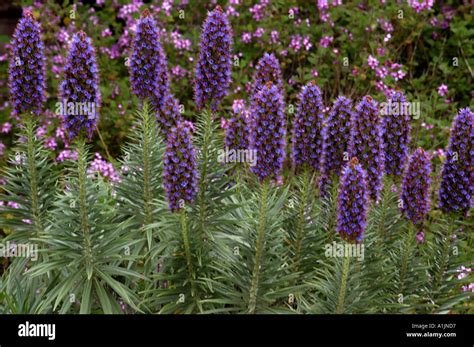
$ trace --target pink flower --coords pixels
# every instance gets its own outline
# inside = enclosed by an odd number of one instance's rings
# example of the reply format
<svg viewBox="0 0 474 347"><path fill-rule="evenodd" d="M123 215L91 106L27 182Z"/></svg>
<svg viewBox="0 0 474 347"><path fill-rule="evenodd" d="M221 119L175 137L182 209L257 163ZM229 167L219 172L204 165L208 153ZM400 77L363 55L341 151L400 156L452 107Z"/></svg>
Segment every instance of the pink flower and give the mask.
<svg viewBox="0 0 474 347"><path fill-rule="evenodd" d="M444 84L442 84L438 87L437 91L440 96L446 96L448 93L448 86Z"/></svg>
<svg viewBox="0 0 474 347"><path fill-rule="evenodd" d="M279 42L279 32L275 30L272 30L270 36L271 36L270 41L273 44L278 44Z"/></svg>
<svg viewBox="0 0 474 347"><path fill-rule="evenodd" d="M372 67L370 68L374 69L379 65L379 61L374 57L371 55L369 55L367 60L369 67Z"/></svg>
<svg viewBox="0 0 474 347"><path fill-rule="evenodd" d="M417 242L421 244L422 243L424 242L425 236L425 235L423 231L419 231L416 235Z"/></svg>
<svg viewBox="0 0 474 347"><path fill-rule="evenodd" d="M378 67L375 69L377 77L383 79L388 75L388 69L384 66L380 67Z"/></svg>
<svg viewBox="0 0 474 347"><path fill-rule="evenodd" d="M4 123L0 128L0 132L6 134L10 132L12 128L12 124L8 122Z"/></svg>
<svg viewBox="0 0 474 347"><path fill-rule="evenodd" d="M260 27L261 28L257 28L253 35L253 36L259 38L263 36L261 35L263 35L265 31L264 29Z"/></svg>
<svg viewBox="0 0 474 347"><path fill-rule="evenodd" d="M249 43L250 42L252 38L252 34L247 32L244 32L242 35L242 42L247 43Z"/></svg>
<svg viewBox="0 0 474 347"><path fill-rule="evenodd" d="M326 48L333 42L333 37L331 36L324 36L320 41L319 43L321 47Z"/></svg>
<svg viewBox="0 0 474 347"><path fill-rule="evenodd" d="M45 140L44 145L44 147L51 150L55 150L57 146L57 143L54 137L49 137Z"/></svg>
<svg viewBox="0 0 474 347"><path fill-rule="evenodd" d="M101 37L107 37L112 35L112 33L110 29L108 28L104 29L101 33Z"/></svg>

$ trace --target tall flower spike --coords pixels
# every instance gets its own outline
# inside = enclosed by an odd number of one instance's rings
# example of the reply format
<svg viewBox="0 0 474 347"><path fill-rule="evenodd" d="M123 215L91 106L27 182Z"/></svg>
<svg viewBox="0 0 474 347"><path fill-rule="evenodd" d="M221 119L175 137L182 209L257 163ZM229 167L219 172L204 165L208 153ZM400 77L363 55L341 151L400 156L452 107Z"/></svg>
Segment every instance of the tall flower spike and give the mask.
<svg viewBox="0 0 474 347"><path fill-rule="evenodd" d="M69 137L72 138L79 134L83 130L90 139L92 135L99 117L100 97L98 73L95 52L90 38L82 31L74 35L69 51L64 69L64 78L60 86L60 92L62 103L68 107L64 107L63 119L65 126L69 133ZM72 102L74 107L69 107Z"/></svg>
<svg viewBox="0 0 474 347"><path fill-rule="evenodd" d="M137 25L136 33L132 45L132 52L130 62L130 77L132 92L138 96L141 100L150 99L155 110L158 111L163 99L167 95L169 87L169 77L166 56L159 40L158 30L152 17L148 9L145 9Z"/></svg>
<svg viewBox="0 0 474 347"><path fill-rule="evenodd" d="M45 82L46 78L45 71L45 66L44 45L41 39L41 29L39 24L35 19L31 12L25 12L16 27L11 44L11 58L9 68L9 82L10 96L14 114L17 115L28 112L32 112L37 115L41 112L44 103L46 99L45 94Z"/></svg>
<svg viewBox="0 0 474 347"><path fill-rule="evenodd" d="M382 186L382 178L384 170L384 159L382 133L381 122L379 115L378 106L376 102L369 96L365 96L356 107L356 111L351 123L351 135L349 147L349 153L350 157L357 157L367 173L367 181L370 198L374 201L378 200Z"/></svg>
<svg viewBox="0 0 474 347"><path fill-rule="evenodd" d="M177 125L182 119L182 117L179 109L179 105L178 101L172 94L168 93L165 97L160 107L160 111L157 114L157 119L161 129L164 135L167 136L171 128Z"/></svg>
<svg viewBox="0 0 474 347"><path fill-rule="evenodd" d="M194 95L196 104L199 109L210 103L213 111L215 111L223 98L227 95L228 89L231 82L231 59L232 31L227 16L218 5L214 10L210 12L203 26L201 35L200 52L199 58L196 67Z"/></svg>
<svg viewBox="0 0 474 347"><path fill-rule="evenodd" d="M338 195L337 216L337 225L336 229L341 238L349 242L360 242L365 231L368 200L366 177L366 172L358 162L357 158L352 158L348 165L345 166L342 173L341 182Z"/></svg>
<svg viewBox="0 0 474 347"><path fill-rule="evenodd" d="M328 186L332 185L331 176L340 175L343 167L347 162L348 149L351 129L351 120L354 116L351 100L343 96L339 96L334 103L333 107L329 113L323 131L323 150L321 162L321 169L322 173L321 184L321 195L326 195Z"/></svg>
<svg viewBox="0 0 474 347"><path fill-rule="evenodd" d="M248 111L244 106L234 109L234 116L228 120L225 129L225 147L231 150L241 150L249 148L250 122L250 116Z"/></svg>
<svg viewBox="0 0 474 347"><path fill-rule="evenodd" d="M257 64L255 72L253 76L251 94L253 96L257 94L267 82L271 82L277 86L283 93L283 88L282 75L279 62L277 58L272 54L265 53L262 57Z"/></svg>
<svg viewBox="0 0 474 347"><path fill-rule="evenodd" d="M286 144L286 121L284 113L284 102L279 88L274 84L268 82L257 95L253 98L251 110L252 123L251 127L250 144L250 149L254 151L257 159L255 165L250 168L255 174L262 183L265 179L279 179L285 158L286 154L285 150Z"/></svg>
<svg viewBox="0 0 474 347"><path fill-rule="evenodd" d="M306 164L315 171L320 171L320 163L322 154L323 144L322 131L324 119L323 108L323 103L320 89L314 81L304 85L300 93L296 113L294 119L292 139L292 158L293 164L296 168L300 168Z"/></svg>
<svg viewBox="0 0 474 347"><path fill-rule="evenodd" d="M406 97L400 92L395 91L387 101L387 107L384 112L382 120L383 126L383 135L385 159L385 172L389 175L393 175L398 176L402 175L408 153L408 149L410 128L410 116L409 114L403 105L406 103Z"/></svg>
<svg viewBox="0 0 474 347"><path fill-rule="evenodd" d="M430 178L431 170L430 159L422 148L418 148L409 159L408 165L403 178L401 195L402 203L401 210L407 219L411 221L415 225L421 222L425 217L429 211L430 205L429 195L430 185Z"/></svg>
<svg viewBox="0 0 474 347"><path fill-rule="evenodd" d="M183 208L185 203L192 203L197 193L198 177L197 165L195 157L195 151L192 141L192 135L188 123L183 121L179 123L171 129L167 137L167 143L164 158L164 165L163 176L164 186L168 201L170 210L176 213Z"/></svg>
<svg viewBox="0 0 474 347"><path fill-rule="evenodd" d="M442 179L439 192L439 206L445 212L461 212L465 214L470 210L474 193L474 113L468 108L463 108L459 113L454 120L451 130L451 136L445 162L442 171Z"/></svg>

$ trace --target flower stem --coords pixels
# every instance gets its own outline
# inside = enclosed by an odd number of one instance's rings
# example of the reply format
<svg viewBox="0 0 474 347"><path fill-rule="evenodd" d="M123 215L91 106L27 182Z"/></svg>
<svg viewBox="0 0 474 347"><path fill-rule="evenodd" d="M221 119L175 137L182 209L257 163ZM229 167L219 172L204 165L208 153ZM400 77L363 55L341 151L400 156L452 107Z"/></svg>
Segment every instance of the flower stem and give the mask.
<svg viewBox="0 0 474 347"><path fill-rule="evenodd" d="M259 284L261 262L261 258L263 253L264 241L266 225L267 203L269 184L268 182L264 182L261 187L260 209L259 214L259 221L257 234L256 251L255 261L252 278L249 300L248 309L248 313L254 314L256 310L257 300L257 295Z"/></svg>
<svg viewBox="0 0 474 347"><path fill-rule="evenodd" d="M152 198L151 187L150 146L150 131L151 131L150 127L154 125L150 123L150 114L147 103L144 103L142 112L143 112L142 134L143 138L143 149L142 153L143 157L143 188L144 210L144 226L148 225L152 223L152 208L151 204ZM148 248L151 249L152 237L152 230L148 228L147 232Z"/></svg>
<svg viewBox="0 0 474 347"><path fill-rule="evenodd" d="M303 183L302 188L300 192L300 200L298 220L296 231L295 249L295 253L293 261L295 273L299 271L301 263L301 259L302 243L304 235L305 221L306 214L305 214L307 202L309 194L311 181L311 176L307 169L303 173Z"/></svg>
<svg viewBox="0 0 474 347"><path fill-rule="evenodd" d="M77 141L77 149L78 157L77 164L79 201L80 223L84 239L84 257L86 265L86 272L88 280L90 280L93 272L92 249L90 235L90 226L88 214L89 214L88 208L87 193L86 183L87 179L87 151L85 147L85 141L80 137Z"/></svg>
<svg viewBox="0 0 474 347"><path fill-rule="evenodd" d="M339 291L338 300L336 308L336 314L340 314L344 312L344 305L346 293L347 281L349 271L350 261L350 256L346 255L344 259L341 277L341 283Z"/></svg>
<svg viewBox="0 0 474 347"><path fill-rule="evenodd" d="M27 153L28 171L30 183L31 202L31 206L34 226L35 226L36 234L35 236L39 238L40 234L43 230L43 224L40 211L40 205L39 201L37 169L35 163L35 123L33 119L29 115L25 117L25 125L27 141Z"/></svg>
<svg viewBox="0 0 474 347"><path fill-rule="evenodd" d="M204 112L202 116L206 117L205 122L205 127L203 135L201 151L202 151L200 174L199 195L198 199L200 208L199 215L199 219L200 229L203 230L207 215L205 198L205 194L207 189L207 185L208 181L207 176L210 146L212 134L212 116L210 112Z"/></svg>
<svg viewBox="0 0 474 347"><path fill-rule="evenodd" d="M410 222L409 222L404 244L402 250L400 267L399 278L399 293L403 295L403 292L405 288L406 281L406 277L408 266L409 259L411 255L414 242L415 238L414 225Z"/></svg>
<svg viewBox="0 0 474 347"><path fill-rule="evenodd" d="M190 246L188 230L186 213L183 207L180 213L180 220L183 239L184 246L189 278L190 278L191 288L191 295L194 297L196 293L195 282L195 275L192 262L191 248Z"/></svg>
<svg viewBox="0 0 474 347"><path fill-rule="evenodd" d="M97 133L99 137L101 144L105 151L108 159L110 163L115 163L115 159L112 157L110 153L107 145L104 140L98 125L97 124L96 129Z"/></svg>
<svg viewBox="0 0 474 347"><path fill-rule="evenodd" d="M439 260L439 267L437 272L435 276L434 285L434 292L436 293L439 289L441 285L444 274L445 274L446 268L449 262L449 254L450 248L452 241L452 235L456 227L454 215L451 214L447 219L448 224L446 232L443 236L444 238L442 246L441 253Z"/></svg>

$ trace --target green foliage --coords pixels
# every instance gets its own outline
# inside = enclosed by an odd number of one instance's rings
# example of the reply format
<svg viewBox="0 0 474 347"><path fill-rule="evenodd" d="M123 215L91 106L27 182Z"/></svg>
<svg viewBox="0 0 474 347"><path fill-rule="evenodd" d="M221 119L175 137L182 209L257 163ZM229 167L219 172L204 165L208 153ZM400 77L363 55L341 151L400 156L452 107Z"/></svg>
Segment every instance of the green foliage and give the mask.
<svg viewBox="0 0 474 347"><path fill-rule="evenodd" d="M153 247L156 237L154 230L150 225L157 222L167 208L164 198L162 183L162 168L161 163L163 158L165 145L157 126L154 114L154 110L150 110L146 102L142 110L137 112L136 116L135 125L130 134L129 139L123 150L123 158L120 162L122 174L120 183L115 188L117 195L119 215L124 219L128 219L129 227L137 232L134 238L139 241L133 248L133 254L144 257L143 261L148 261L145 249L149 250Z"/></svg>
<svg viewBox="0 0 474 347"><path fill-rule="evenodd" d="M77 145L78 158L76 167L67 167L68 173L61 182L64 191L57 196L52 213L50 227L43 237L48 258L32 267L27 273L33 277L48 275L53 276L51 287L45 294L45 299L39 307L38 311L50 310L65 313L77 310L81 313L94 312L99 307L104 313L120 313L119 298L129 305L134 306L135 294L118 279L140 277L137 273L127 269L122 265L125 260L133 260L134 257L123 255L136 241L132 240L127 225L127 221L118 221L116 211L116 201L112 195L111 187L102 180L95 180L87 176L87 160L88 152L82 140L78 140Z"/></svg>

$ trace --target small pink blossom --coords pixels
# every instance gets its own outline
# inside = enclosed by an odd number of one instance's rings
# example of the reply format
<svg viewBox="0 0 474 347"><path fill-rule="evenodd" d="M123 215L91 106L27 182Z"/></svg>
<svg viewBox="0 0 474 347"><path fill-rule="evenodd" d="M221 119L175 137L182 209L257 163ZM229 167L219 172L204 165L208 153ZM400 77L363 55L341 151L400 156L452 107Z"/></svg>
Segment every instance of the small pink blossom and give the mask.
<svg viewBox="0 0 474 347"><path fill-rule="evenodd" d="M372 67L370 68L374 69L379 65L379 61L374 57L371 55L369 55L367 60L369 67Z"/></svg>
<svg viewBox="0 0 474 347"><path fill-rule="evenodd" d="M442 84L438 87L437 91L440 96L442 96L442 97L447 95L448 93L448 86L444 84Z"/></svg>

